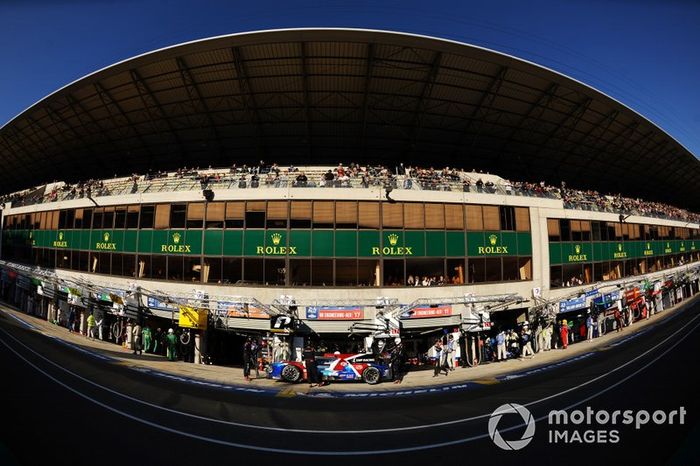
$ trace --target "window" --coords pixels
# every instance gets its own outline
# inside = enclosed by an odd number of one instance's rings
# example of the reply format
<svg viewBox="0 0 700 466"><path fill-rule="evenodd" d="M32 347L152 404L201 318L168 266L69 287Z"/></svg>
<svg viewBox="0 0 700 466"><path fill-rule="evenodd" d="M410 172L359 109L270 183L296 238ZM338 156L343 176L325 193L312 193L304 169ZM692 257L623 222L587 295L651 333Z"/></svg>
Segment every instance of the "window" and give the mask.
<svg viewBox="0 0 700 466"><path fill-rule="evenodd" d="M205 257L204 262L202 268L202 283L222 283L222 257Z"/></svg>
<svg viewBox="0 0 700 466"><path fill-rule="evenodd" d="M515 231L515 211L513 207L507 206L499 206L500 226L501 230L511 231Z"/></svg>
<svg viewBox="0 0 700 466"><path fill-rule="evenodd" d="M243 228L244 224L244 202L226 202L225 225L226 228Z"/></svg>
<svg viewBox="0 0 700 466"><path fill-rule="evenodd" d="M484 277L485 273L484 266L485 268L484 258L470 258L468 261L468 277L469 283L478 283L486 281Z"/></svg>
<svg viewBox="0 0 700 466"><path fill-rule="evenodd" d="M565 219L560 219L559 222L560 223L560 227L561 241L571 241L571 224L569 220Z"/></svg>
<svg viewBox="0 0 700 466"><path fill-rule="evenodd" d="M558 219L547 219L548 232L549 242L561 241L560 223Z"/></svg>
<svg viewBox="0 0 700 466"><path fill-rule="evenodd" d="M529 257L521 257L518 261L519 270L520 276L520 280L532 280L532 259Z"/></svg>
<svg viewBox="0 0 700 466"><path fill-rule="evenodd" d="M584 220L580 220L580 228L581 240L584 241L590 241L591 239L591 221Z"/></svg>
<svg viewBox="0 0 700 466"><path fill-rule="evenodd" d="M41 212L40 219L40 229L44 230L49 229L47 222L47 212L45 211ZM10 228L8 229L14 229L16 218L16 216L11 216L7 218L9 219L8 220L6 225Z"/></svg>
<svg viewBox="0 0 700 466"><path fill-rule="evenodd" d="M358 286L368 286L375 287L379 286L380 269L379 268L379 260L370 260L358 259Z"/></svg>
<svg viewBox="0 0 700 466"><path fill-rule="evenodd" d="M166 256L154 255L151 260L151 278L158 279L165 279L166 275L167 261Z"/></svg>
<svg viewBox="0 0 700 466"><path fill-rule="evenodd" d="M357 286L357 260L353 259L339 259L335 261L335 282L336 286Z"/></svg>
<svg viewBox="0 0 700 466"><path fill-rule="evenodd" d="M423 278L434 279L436 284L440 281L440 277L442 277L445 284L449 284L449 280L445 279L444 265L444 260L440 259L406 259L406 280L401 283L409 285L417 280L423 281Z"/></svg>
<svg viewBox="0 0 700 466"><path fill-rule="evenodd" d="M404 206L404 224L406 229L425 229L424 212L424 205L421 203L405 203Z"/></svg>
<svg viewBox="0 0 700 466"><path fill-rule="evenodd" d="M83 209L77 209L75 212L74 224L74 228L77 229L82 229L83 225ZM42 221L40 221L40 225L44 223L44 216L42 212ZM41 228L43 229L43 225Z"/></svg>
<svg viewBox="0 0 700 466"><path fill-rule="evenodd" d="M379 208L379 203L375 202L359 202L359 211L358 209L359 225L359 229L378 229L380 225Z"/></svg>
<svg viewBox="0 0 700 466"><path fill-rule="evenodd" d="M404 260L400 259L384 259L383 264L383 286L402 286L405 284L404 275Z"/></svg>
<svg viewBox="0 0 700 466"><path fill-rule="evenodd" d="M335 206L335 210L336 228L341 229L356 229L358 220L357 213L357 202L353 201L336 201Z"/></svg>
<svg viewBox="0 0 700 466"><path fill-rule="evenodd" d="M502 257L503 271L503 281L517 281L521 280L519 266L517 257Z"/></svg>
<svg viewBox="0 0 700 466"><path fill-rule="evenodd" d="M311 261L307 259L289 259L290 275L290 286L309 286L311 283Z"/></svg>
<svg viewBox="0 0 700 466"><path fill-rule="evenodd" d="M286 274L285 261L284 259L276 259L267 258L265 261L265 285L285 285L285 278Z"/></svg>
<svg viewBox="0 0 700 466"><path fill-rule="evenodd" d="M465 263L464 259L447 259L446 264L446 271L447 273L446 278L449 282L449 284L459 285L465 283L466 275Z"/></svg>
<svg viewBox="0 0 700 466"><path fill-rule="evenodd" d="M200 282L202 269L201 263L199 257L194 257L188 256L184 258L184 281L189 282Z"/></svg>
<svg viewBox="0 0 700 466"><path fill-rule="evenodd" d="M428 229L445 229L445 221L444 204L434 204L426 203L425 206L425 227Z"/></svg>
<svg viewBox="0 0 700 466"><path fill-rule="evenodd" d="M136 205L129 205L127 209L126 228L131 229L138 228L140 206Z"/></svg>
<svg viewBox="0 0 700 466"><path fill-rule="evenodd" d="M66 227L66 210L62 210L58 212L59 214L59 218L58 229L65 229ZM31 224L31 217L30 215L30 220L26 226L25 227L25 228L29 228Z"/></svg>
<svg viewBox="0 0 700 466"><path fill-rule="evenodd" d="M333 228L334 224L334 206L332 201L314 201L313 206L313 228Z"/></svg>
<svg viewBox="0 0 700 466"><path fill-rule="evenodd" d="M187 208L187 212L186 227L189 229L199 229L203 227L204 212L205 208L204 203L190 203ZM220 215L221 219L219 222L219 228L223 228L223 217L224 203L217 203L220 207ZM213 206L209 203L208 209ZM209 212L207 211L207 215Z"/></svg>
<svg viewBox="0 0 700 466"><path fill-rule="evenodd" d="M582 237L581 236L581 221L579 220L572 220L570 221L571 233L571 240L576 242L580 242Z"/></svg>
<svg viewBox="0 0 700 466"><path fill-rule="evenodd" d="M312 263L312 286L333 286L333 261L328 259L315 259L311 261Z"/></svg>
<svg viewBox="0 0 700 466"><path fill-rule="evenodd" d="M446 229L451 230L464 230L464 209L462 205L458 204L447 204L444 206L445 210L445 225Z"/></svg>
<svg viewBox="0 0 700 466"><path fill-rule="evenodd" d="M104 208L103 219L103 227L101 228L108 229L112 229L114 226L114 218L115 212L114 207L106 207Z"/></svg>
<svg viewBox="0 0 700 466"><path fill-rule="evenodd" d="M168 274L168 280L179 281L183 281L183 274L184 258L181 256L167 256Z"/></svg>
<svg viewBox="0 0 700 466"><path fill-rule="evenodd" d="M185 228L186 224L186 216L187 204L172 204L170 211L170 228Z"/></svg>
<svg viewBox="0 0 700 466"><path fill-rule="evenodd" d="M591 221L592 236L592 240L595 241L601 241L601 223L599 222L593 221L592 223Z"/></svg>
<svg viewBox="0 0 700 466"><path fill-rule="evenodd" d="M151 278L151 255L138 255L137 260L137 278Z"/></svg>
<svg viewBox="0 0 700 466"><path fill-rule="evenodd" d="M501 258L485 258L485 282L497 282L502 280Z"/></svg>
<svg viewBox="0 0 700 466"><path fill-rule="evenodd" d="M530 223L529 208L525 207L516 207L515 209L516 231L522 232L526 232L530 231Z"/></svg>
<svg viewBox="0 0 700 466"><path fill-rule="evenodd" d="M268 201L267 206L267 211L266 224L267 228L276 228L285 229L287 228L288 210L288 201Z"/></svg>
<svg viewBox="0 0 700 466"><path fill-rule="evenodd" d="M250 201L246 203L245 222L246 228L265 228L266 209L266 205L265 201ZM262 274L257 282L258 283L262 283Z"/></svg>
<svg viewBox="0 0 700 466"><path fill-rule="evenodd" d="M226 211L226 202L212 202L207 204L206 211L206 228L223 228L225 223Z"/></svg>
<svg viewBox="0 0 700 466"><path fill-rule="evenodd" d="M312 205L311 201L292 201L290 208L291 209L290 216L290 228L311 228L312 209Z"/></svg>
<svg viewBox="0 0 700 466"><path fill-rule="evenodd" d="M558 288L562 286L562 266L550 266L550 288Z"/></svg>
<svg viewBox="0 0 700 466"><path fill-rule="evenodd" d="M75 216L75 210L73 209L69 209L65 211L66 213L65 228L69 229L73 228L74 224ZM35 221L33 219L32 221L32 227L34 228L38 228L38 225L35 225ZM32 217L34 217L34 214L32 214Z"/></svg>
<svg viewBox="0 0 700 466"><path fill-rule="evenodd" d="M264 284L264 273L263 275L264 264L263 259L251 259L245 258L243 265L243 279L245 283L250 284Z"/></svg>
<svg viewBox="0 0 700 466"><path fill-rule="evenodd" d="M144 229L149 229L154 227L154 211L155 209L153 205L142 205L141 208L139 226L139 228Z"/></svg>
<svg viewBox="0 0 700 466"><path fill-rule="evenodd" d="M104 209L102 208L97 208L93 210L93 215L92 228L95 229L102 229L104 214Z"/></svg>
<svg viewBox="0 0 700 466"><path fill-rule="evenodd" d="M126 224L126 206L119 206L115 208L114 227L116 229L121 229L125 228Z"/></svg>
<svg viewBox="0 0 700 466"><path fill-rule="evenodd" d="M156 206L155 215L155 220L154 229L168 229L170 225L170 204L160 204Z"/></svg>
<svg viewBox="0 0 700 466"><path fill-rule="evenodd" d="M403 204L399 203L382 202L382 224L384 228L395 228L402 229L404 225L403 216Z"/></svg>
<svg viewBox="0 0 700 466"><path fill-rule="evenodd" d="M243 279L242 270L242 259L236 258L223 258L222 265L223 263L222 276L222 283L235 284L239 283Z"/></svg>

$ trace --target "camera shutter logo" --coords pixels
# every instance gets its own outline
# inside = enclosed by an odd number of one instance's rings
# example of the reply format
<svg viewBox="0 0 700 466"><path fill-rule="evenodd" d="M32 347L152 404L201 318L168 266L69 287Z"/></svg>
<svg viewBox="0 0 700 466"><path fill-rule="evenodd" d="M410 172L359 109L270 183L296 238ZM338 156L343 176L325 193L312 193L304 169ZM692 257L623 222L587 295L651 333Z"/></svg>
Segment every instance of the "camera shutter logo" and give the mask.
<svg viewBox="0 0 700 466"><path fill-rule="evenodd" d="M509 403L500 406L490 415L488 426L488 432L493 442L500 448L506 450L519 450L527 446L531 441L535 433L535 420L529 410L523 406L515 403ZM519 414L526 425L526 428L521 438L516 440L505 440L501 435L498 429L498 425L504 414Z"/></svg>

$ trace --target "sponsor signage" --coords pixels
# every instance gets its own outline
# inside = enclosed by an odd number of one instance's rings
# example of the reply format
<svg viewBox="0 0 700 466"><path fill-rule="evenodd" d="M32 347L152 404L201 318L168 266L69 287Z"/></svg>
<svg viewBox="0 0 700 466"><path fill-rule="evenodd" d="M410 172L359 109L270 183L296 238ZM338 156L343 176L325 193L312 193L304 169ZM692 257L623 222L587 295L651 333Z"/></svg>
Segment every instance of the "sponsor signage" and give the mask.
<svg viewBox="0 0 700 466"><path fill-rule="evenodd" d="M268 233L267 244L265 245L260 245L256 246L256 255L297 255L297 246L287 246L284 236L284 233L280 232Z"/></svg>
<svg viewBox="0 0 700 466"><path fill-rule="evenodd" d="M696 245L694 240L693 242L691 242L690 250L693 251L697 250L696 249Z"/></svg>
<svg viewBox="0 0 700 466"><path fill-rule="evenodd" d="M178 324L180 328L207 329L207 316L208 312L207 309L198 309L187 306L179 306L179 319Z"/></svg>
<svg viewBox="0 0 700 466"><path fill-rule="evenodd" d="M643 253L642 251L643 256L654 256L654 252L653 247L651 242L646 242L645 244L644 242L644 246Z"/></svg>
<svg viewBox="0 0 700 466"><path fill-rule="evenodd" d="M625 259L628 257L628 253L624 249L624 247L622 243L615 243L617 244L613 247L615 248L613 252L613 259Z"/></svg>
<svg viewBox="0 0 700 466"><path fill-rule="evenodd" d="M667 254L671 254L673 253L673 249L670 242L666 242L666 243L664 247L664 253Z"/></svg>
<svg viewBox="0 0 700 466"><path fill-rule="evenodd" d="M191 245L185 243L184 238L182 233L178 232L174 232L169 235L169 240L168 244L160 244L160 253L179 254L186 254L191 253Z"/></svg>
<svg viewBox="0 0 700 466"><path fill-rule="evenodd" d="M599 305L609 305L621 298L620 297L620 292L619 290L598 297L594 299L594 304Z"/></svg>
<svg viewBox="0 0 700 466"><path fill-rule="evenodd" d="M101 250L114 251L118 248L116 244L113 240L112 236L110 232L104 232L101 237L101 241L97 241L95 244L95 250Z"/></svg>
<svg viewBox="0 0 700 466"><path fill-rule="evenodd" d="M390 234L385 234L383 247L376 246L372 248L371 254L374 256L402 256L413 255L413 246L400 245L400 237L399 233L388 233Z"/></svg>
<svg viewBox="0 0 700 466"><path fill-rule="evenodd" d="M573 250L568 256L568 262L585 262L589 261L589 254L584 253L580 244L576 244L573 246Z"/></svg>
<svg viewBox="0 0 700 466"><path fill-rule="evenodd" d="M311 306L306 308L306 319L311 320L360 320L364 319L364 311L363 307L353 306Z"/></svg>
<svg viewBox="0 0 700 466"><path fill-rule="evenodd" d="M686 252L686 246L684 241L681 241L679 244L679 252Z"/></svg>
<svg viewBox="0 0 700 466"><path fill-rule="evenodd" d="M217 309L216 314L219 316L224 316L233 318L269 319L267 318L271 317L260 308L243 303L239 303L219 301L217 304Z"/></svg>
<svg viewBox="0 0 700 466"><path fill-rule="evenodd" d="M170 311L178 309L176 305L168 304L157 299L153 297L147 297L147 307L149 308Z"/></svg>
<svg viewBox="0 0 700 466"><path fill-rule="evenodd" d="M586 298L595 297L599 296L600 294L598 290L590 290L592 291L587 291L585 295Z"/></svg>
<svg viewBox="0 0 700 466"><path fill-rule="evenodd" d="M59 231L56 238L57 239L52 242L52 246L55 248L68 248L68 242L67 242L65 233L63 231ZM35 245L35 242L33 240L32 245ZM31 231L30 233L30 239L31 237Z"/></svg>
<svg viewBox="0 0 700 466"><path fill-rule="evenodd" d="M579 310L582 309L587 308L586 301L586 295L578 298L564 301L560 301L559 306L559 312L561 313Z"/></svg>
<svg viewBox="0 0 700 466"><path fill-rule="evenodd" d="M415 308L411 311L402 313L400 318L429 318L451 316L453 312L452 306L446 305L440 305L435 307L419 307Z"/></svg>
<svg viewBox="0 0 700 466"><path fill-rule="evenodd" d="M499 244L499 239L498 235L494 234L490 234L487 239L489 243L482 246L478 246L477 249L479 255L492 255L509 254L508 246Z"/></svg>

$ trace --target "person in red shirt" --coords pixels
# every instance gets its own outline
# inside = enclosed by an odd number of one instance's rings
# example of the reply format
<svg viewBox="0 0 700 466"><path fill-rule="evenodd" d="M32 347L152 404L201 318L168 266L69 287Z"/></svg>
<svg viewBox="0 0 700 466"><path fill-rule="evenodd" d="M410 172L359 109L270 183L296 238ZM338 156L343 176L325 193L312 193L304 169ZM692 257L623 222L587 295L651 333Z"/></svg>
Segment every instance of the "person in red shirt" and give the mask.
<svg viewBox="0 0 700 466"><path fill-rule="evenodd" d="M567 321L563 319L561 325L560 330L560 334L562 345L565 350L568 346L568 328Z"/></svg>

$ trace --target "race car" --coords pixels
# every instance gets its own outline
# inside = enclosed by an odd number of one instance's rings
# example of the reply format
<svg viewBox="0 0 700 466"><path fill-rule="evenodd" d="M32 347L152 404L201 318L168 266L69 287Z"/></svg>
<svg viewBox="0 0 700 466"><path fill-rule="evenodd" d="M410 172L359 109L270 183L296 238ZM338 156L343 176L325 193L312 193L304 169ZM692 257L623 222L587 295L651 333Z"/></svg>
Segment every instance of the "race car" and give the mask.
<svg viewBox="0 0 700 466"><path fill-rule="evenodd" d="M371 353L349 354L332 354L328 353L317 359L317 366L322 379L329 381L360 380L372 385L384 380L388 380L392 378L390 367L384 360ZM270 378L292 383L298 382L308 379L306 368L303 362L291 361L284 361L271 364Z"/></svg>

